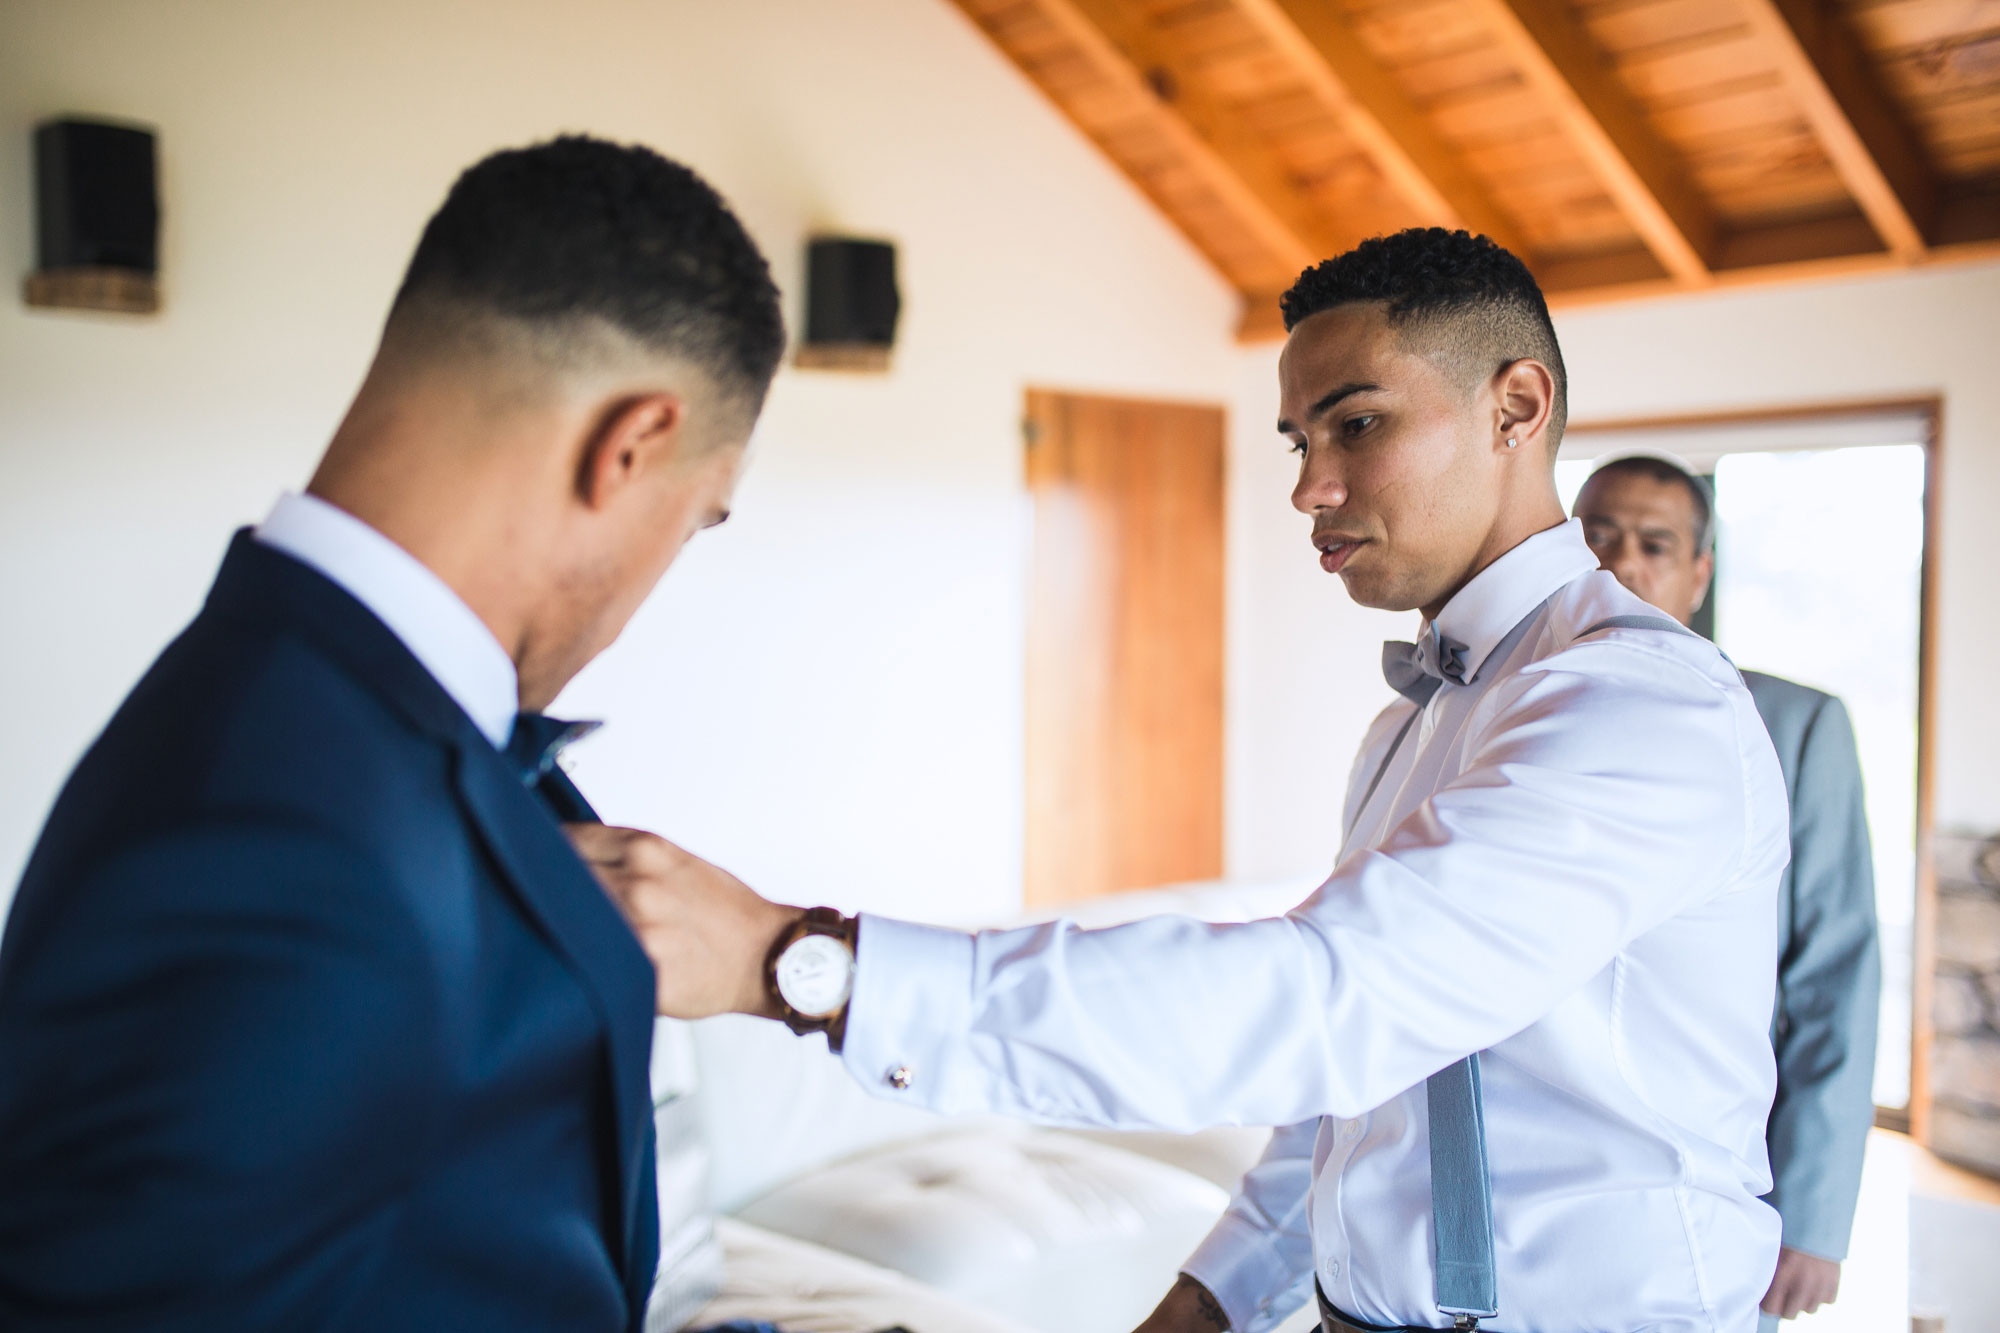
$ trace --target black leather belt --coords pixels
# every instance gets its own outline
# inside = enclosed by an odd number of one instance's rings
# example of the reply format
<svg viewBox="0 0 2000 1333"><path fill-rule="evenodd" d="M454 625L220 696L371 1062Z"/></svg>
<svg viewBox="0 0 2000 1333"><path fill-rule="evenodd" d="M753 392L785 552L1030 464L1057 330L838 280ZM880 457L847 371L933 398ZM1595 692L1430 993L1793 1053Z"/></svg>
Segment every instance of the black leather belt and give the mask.
<svg viewBox="0 0 2000 1333"><path fill-rule="evenodd" d="M1345 1314L1330 1302L1316 1281L1315 1292L1323 1333L1449 1333L1449 1331L1420 1326L1374 1324Z"/></svg>

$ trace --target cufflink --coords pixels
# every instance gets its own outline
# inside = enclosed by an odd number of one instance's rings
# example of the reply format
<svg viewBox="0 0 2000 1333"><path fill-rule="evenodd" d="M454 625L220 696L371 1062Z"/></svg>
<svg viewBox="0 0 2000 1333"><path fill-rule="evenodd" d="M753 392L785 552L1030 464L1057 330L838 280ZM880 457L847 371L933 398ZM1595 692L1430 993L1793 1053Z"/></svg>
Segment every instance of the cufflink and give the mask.
<svg viewBox="0 0 2000 1333"><path fill-rule="evenodd" d="M900 1065L889 1070L885 1076L886 1083L895 1090L902 1091L909 1089L913 1081L913 1073L909 1067Z"/></svg>

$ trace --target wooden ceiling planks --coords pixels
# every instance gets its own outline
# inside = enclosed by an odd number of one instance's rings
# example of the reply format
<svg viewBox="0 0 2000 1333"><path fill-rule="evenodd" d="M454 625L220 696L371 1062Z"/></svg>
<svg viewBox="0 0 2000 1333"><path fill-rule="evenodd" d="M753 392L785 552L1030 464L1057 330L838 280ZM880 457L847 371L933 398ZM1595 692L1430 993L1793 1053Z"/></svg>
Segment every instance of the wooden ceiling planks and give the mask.
<svg viewBox="0 0 2000 1333"><path fill-rule="evenodd" d="M1578 17L1655 133L1682 160L1694 186L1711 204L1718 245L1721 233L1843 212L1848 194L1779 78L1770 58L1751 41L1736 0L1600 0L1578 8ZM1552 249L1601 248L1606 238L1599 234L1587 238L1552 238Z"/></svg>
<svg viewBox="0 0 2000 1333"><path fill-rule="evenodd" d="M1718 214L1729 231L1742 231L1777 222L1835 215L1847 211L1853 203L1838 173L1832 167L1810 128L1801 120L1707 141L1700 152L1688 155L1697 185L1716 201Z"/></svg>
<svg viewBox="0 0 2000 1333"><path fill-rule="evenodd" d="M1455 0L1345 0L1345 15L1369 53L1393 71L1423 60L1448 57L1468 48L1491 45L1491 35L1472 12Z"/></svg>
<svg viewBox="0 0 2000 1333"><path fill-rule="evenodd" d="M1575 146L1563 137L1549 109L1534 98L1489 29L1459 0L1394 0L1390 3L1350 0L1345 10L1355 39L1408 93L1445 152L1462 160L1465 172L1510 225L1505 232L1490 223L1478 227L1524 255L1597 248L1631 236ZM1533 170L1522 170L1523 153L1533 155Z"/></svg>
<svg viewBox="0 0 2000 1333"><path fill-rule="evenodd" d="M1880 55L1935 43L1956 44L1969 38L2000 31L2000 0L1846 0L1840 7L1870 50Z"/></svg>
<svg viewBox="0 0 2000 1333"><path fill-rule="evenodd" d="M1842 15L1822 8L1816 0L1741 0L1754 32L1776 57L1782 78L1800 105L1840 177L1886 245L1895 254L1908 261L1920 260L1927 247L1926 235L1934 228L1939 201L1938 182L1924 152L1885 90L1878 72L1868 61L1857 37Z"/></svg>
<svg viewBox="0 0 2000 1333"><path fill-rule="evenodd" d="M1579 16L1592 36L1609 52L1628 52L1673 46L1719 37L1743 27L1741 16L1729 0L1588 0L1578 6Z"/></svg>
<svg viewBox="0 0 2000 1333"><path fill-rule="evenodd" d="M1991 178L2000 168L2000 90L1995 90L1917 109L1916 126L1942 176L1949 180Z"/></svg>
<svg viewBox="0 0 2000 1333"><path fill-rule="evenodd" d="M1997 128L1992 99L2000 89L2000 33L1981 40L1954 43L1934 42L1889 53L1881 66L1882 79L1891 97L1909 116L1941 176L1961 181L1990 174L1990 156L1967 155L1961 145L1991 140Z"/></svg>
<svg viewBox="0 0 2000 1333"><path fill-rule="evenodd" d="M1482 182L1443 138L1407 87L1364 50L1346 18L1321 0L1236 0L1266 42L1278 50L1368 158L1416 223L1467 227L1487 233L1503 244L1521 246L1513 224Z"/></svg>
<svg viewBox="0 0 2000 1333"><path fill-rule="evenodd" d="M1477 7L1531 86L1554 112L1565 134L1575 143L1643 241L1667 271L1683 284L1700 285L1709 279L1719 230L1712 204L1694 187L1684 161L1672 152L1566 0L1466 0Z"/></svg>
<svg viewBox="0 0 2000 1333"><path fill-rule="evenodd" d="M1037 0L1042 11L1106 78L1123 90L1159 132L1192 162L1212 191L1225 200L1273 256L1301 267L1332 248L1353 242L1301 196L1267 139L1257 135L1228 103L1207 91L1194 64L1145 16L1128 7L1124 0Z"/></svg>
<svg viewBox="0 0 2000 1333"><path fill-rule="evenodd" d="M952 0L1246 295L1245 336L1276 333L1271 298L1307 264L1374 234L1433 222L1491 233L1530 262L1555 300L1619 299L1697 285L1770 281L2000 252L2000 0Z"/></svg>

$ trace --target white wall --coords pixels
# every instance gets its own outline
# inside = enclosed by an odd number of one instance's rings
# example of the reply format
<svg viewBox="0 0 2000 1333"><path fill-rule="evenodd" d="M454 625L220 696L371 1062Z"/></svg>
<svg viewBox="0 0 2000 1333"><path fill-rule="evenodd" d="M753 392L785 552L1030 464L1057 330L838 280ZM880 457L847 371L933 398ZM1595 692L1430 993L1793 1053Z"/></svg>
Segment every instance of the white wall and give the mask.
<svg viewBox="0 0 2000 1333"><path fill-rule="evenodd" d="M1814 285L1703 295L1558 313L1557 326L1568 367L1573 421L1932 394L1943 397L1942 510L1934 537L1939 554L1936 815L1939 826L2000 827L2000 697L1994 668L2000 654L2000 264L1989 264ZM1368 721L1389 697L1375 666L1379 639L1409 636L1416 619L1360 611L1313 564L1304 521L1282 506L1296 468L1269 427L1275 404L1275 346L1244 351L1238 374L1233 520L1229 865L1234 873L1270 876L1326 869L1333 857L1348 761ZM1856 532L1850 558L1868 560L1868 534Z"/></svg>
<svg viewBox="0 0 2000 1333"><path fill-rule="evenodd" d="M35 312L0 294L0 681L10 714L0 771L0 907L62 776L148 661L197 607L230 532L304 479L365 366L381 316L419 228L458 169L490 150L572 128L647 142L696 166L730 196L794 290L805 234L820 226L899 240L907 311L895 373L882 379L781 375L733 522L697 542L618 646L576 683L561 706L613 724L580 752L580 776L611 818L661 828L782 896L939 916L990 916L1019 902L1025 519L1016 424L1025 384L1224 401L1232 390L1234 297L1191 251L945 0L352 0L311 6L244 0L9 0L0 7L0 268L9 284L33 266L28 128L37 117L66 112L131 116L162 133L167 313L146 321Z"/></svg>

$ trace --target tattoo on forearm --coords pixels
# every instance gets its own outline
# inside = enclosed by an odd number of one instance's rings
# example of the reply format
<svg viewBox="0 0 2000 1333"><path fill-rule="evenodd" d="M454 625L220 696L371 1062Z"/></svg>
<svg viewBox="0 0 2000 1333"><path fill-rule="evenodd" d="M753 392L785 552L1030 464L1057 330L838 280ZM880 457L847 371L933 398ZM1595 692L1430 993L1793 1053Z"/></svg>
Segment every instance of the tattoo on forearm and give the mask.
<svg viewBox="0 0 2000 1333"><path fill-rule="evenodd" d="M1199 1314L1205 1323L1219 1330L1228 1330L1230 1326L1228 1317L1214 1296L1198 1281L1186 1274L1180 1274L1176 1285L1191 1292L1196 1303Z"/></svg>

